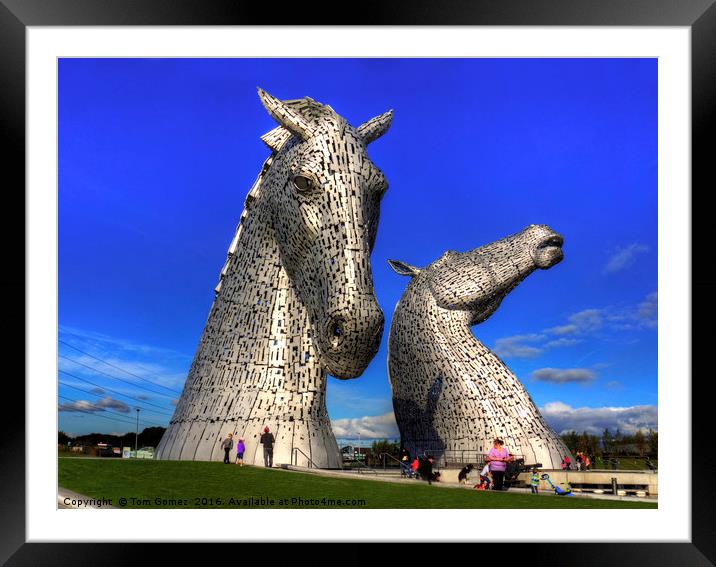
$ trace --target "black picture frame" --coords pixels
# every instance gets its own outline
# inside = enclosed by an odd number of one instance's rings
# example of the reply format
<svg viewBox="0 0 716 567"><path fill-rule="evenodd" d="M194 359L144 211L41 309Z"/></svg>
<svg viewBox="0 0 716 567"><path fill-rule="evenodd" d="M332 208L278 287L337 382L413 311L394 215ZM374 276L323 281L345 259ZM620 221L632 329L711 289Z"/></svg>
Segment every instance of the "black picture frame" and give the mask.
<svg viewBox="0 0 716 567"><path fill-rule="evenodd" d="M662 447L663 461L693 478L693 493L682 496L691 499L691 543L619 543L508 544L521 563L559 565L712 565L716 563L716 485L711 478L715 460L706 422L712 405L708 392L710 376L696 373L698 360L705 366L711 333L697 333L697 322L711 319L716 291L716 269L706 224L711 214L704 195L715 186L709 141L716 127L716 0L504 0L463 0L438 3L427 0L361 1L351 13L331 2L297 3L269 11L263 3L234 0L15 0L0 0L0 123L5 149L0 156L5 182L4 198L6 215L2 225L6 268L0 281L4 300L5 327L12 330L6 340L6 353L24 352L24 307L18 299L33 300L25 294L25 250L19 243L24 213L25 155L25 42L27 26L214 25L472 25L633 26L686 26L691 28L692 102L692 305L696 306L692 321L692 463L687 465L678 458L678 448ZM0 486L0 560L9 566L76 564L79 558L105 564L126 564L138 560L167 563L181 559L186 546L141 544L74 544L25 543L25 446L25 395L17 377L19 372L6 371L6 388L13 380L18 391L5 393L13 398L0 413L5 440L0 453L2 472ZM425 554L429 561L449 561L444 552L430 551L414 544L406 560ZM497 544L469 551L452 545L452 552L485 561ZM210 556L232 560L237 547L213 545ZM312 554L312 561L338 561L332 552ZM31 450L43 450L53 440L33 440ZM267 551L275 562L283 553L273 548ZM349 559L352 563L371 556L368 551ZM16 365L24 373L24 359L15 354ZM300 550L287 557L301 558L305 553ZM684 377L684 387L689 388L689 377ZM340 15L350 13L350 22Z"/></svg>

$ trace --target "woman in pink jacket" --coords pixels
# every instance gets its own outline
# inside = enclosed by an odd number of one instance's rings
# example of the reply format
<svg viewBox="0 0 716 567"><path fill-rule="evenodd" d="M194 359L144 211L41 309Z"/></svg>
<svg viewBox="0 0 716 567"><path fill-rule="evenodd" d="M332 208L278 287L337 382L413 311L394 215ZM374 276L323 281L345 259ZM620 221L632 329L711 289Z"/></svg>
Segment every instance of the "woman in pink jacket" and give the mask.
<svg viewBox="0 0 716 567"><path fill-rule="evenodd" d="M507 467L507 463L513 460L508 451L504 447L504 441L497 437L493 442L493 446L490 450L486 459L486 463L488 464L493 481L493 490L503 490L505 472Z"/></svg>

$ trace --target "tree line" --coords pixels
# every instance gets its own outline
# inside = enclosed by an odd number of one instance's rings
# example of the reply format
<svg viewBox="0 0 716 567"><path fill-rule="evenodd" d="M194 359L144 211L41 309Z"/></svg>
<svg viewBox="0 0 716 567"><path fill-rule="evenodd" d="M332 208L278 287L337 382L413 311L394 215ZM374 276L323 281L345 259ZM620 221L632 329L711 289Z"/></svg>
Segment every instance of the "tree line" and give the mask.
<svg viewBox="0 0 716 567"><path fill-rule="evenodd" d="M100 433L92 433L73 437L62 431L58 431L58 445L63 447L82 446L93 447L100 443L106 443L110 446L115 447L130 447L133 449L135 445L135 433L131 432L120 435L115 435ZM157 447L166 429L163 427L150 427L143 429L137 436L138 448L147 447Z"/></svg>
<svg viewBox="0 0 716 567"><path fill-rule="evenodd" d="M618 428L613 432L606 428L601 435L594 435L584 432L580 434L575 431L566 432L561 435L563 441L573 454L580 451L594 457L606 458L624 456L658 459L658 432L652 429L645 432L638 430L632 434L624 434Z"/></svg>

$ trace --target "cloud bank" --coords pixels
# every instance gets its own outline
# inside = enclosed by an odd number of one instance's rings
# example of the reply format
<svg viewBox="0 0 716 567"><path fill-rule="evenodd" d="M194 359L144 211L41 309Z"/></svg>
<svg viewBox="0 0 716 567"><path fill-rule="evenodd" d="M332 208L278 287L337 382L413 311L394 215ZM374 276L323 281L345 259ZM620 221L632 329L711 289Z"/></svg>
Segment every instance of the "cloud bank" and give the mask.
<svg viewBox="0 0 716 567"><path fill-rule="evenodd" d="M128 413L130 410L129 406L123 402L109 397L105 397L92 403L86 400L80 400L73 402L60 404L57 409L61 412L80 412L84 413L91 412L101 412L105 410L110 410L123 413Z"/></svg>
<svg viewBox="0 0 716 567"><path fill-rule="evenodd" d="M399 433L393 411L385 414L376 416L365 416L357 418L349 418L333 420L332 423L333 432L336 437L359 437L381 439L398 437Z"/></svg>
<svg viewBox="0 0 716 567"><path fill-rule="evenodd" d="M600 407L592 408L588 407L574 408L560 401L556 401L545 404L540 410L547 423L559 434L571 431L581 432L585 431L590 434L599 435L607 428L614 432L617 428L623 433L632 434L639 430L657 429L658 421L657 407L652 405L645 405L625 407Z"/></svg>

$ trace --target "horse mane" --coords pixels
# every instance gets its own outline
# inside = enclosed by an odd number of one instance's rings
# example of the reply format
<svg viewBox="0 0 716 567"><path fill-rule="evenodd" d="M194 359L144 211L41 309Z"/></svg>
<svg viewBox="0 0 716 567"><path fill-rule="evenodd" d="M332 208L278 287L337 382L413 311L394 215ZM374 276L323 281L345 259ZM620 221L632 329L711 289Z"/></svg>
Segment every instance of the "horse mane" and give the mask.
<svg viewBox="0 0 716 567"><path fill-rule="evenodd" d="M265 161L260 172L248 193L244 203L244 208L240 216L235 233L227 252L227 258L220 273L219 281L214 290L217 295L220 291L223 279L227 272L232 257L236 250L244 222L253 206L260 198L263 180L275 157L293 136L289 130L282 126L278 126L261 136L261 140L268 146L272 153ZM328 113L336 114L331 107L320 103L308 97L300 99L281 101L286 105L298 112L305 118L315 123Z"/></svg>

